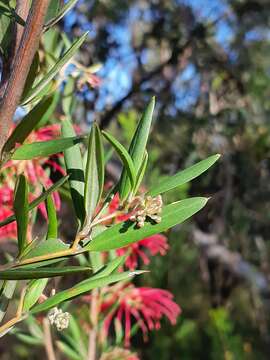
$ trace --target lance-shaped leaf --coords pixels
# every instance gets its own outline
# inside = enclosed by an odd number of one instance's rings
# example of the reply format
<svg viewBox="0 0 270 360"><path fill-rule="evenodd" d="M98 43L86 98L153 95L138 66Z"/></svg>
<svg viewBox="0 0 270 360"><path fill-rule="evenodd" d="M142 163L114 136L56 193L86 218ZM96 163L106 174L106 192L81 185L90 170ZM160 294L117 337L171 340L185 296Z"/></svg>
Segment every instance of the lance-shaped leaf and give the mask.
<svg viewBox="0 0 270 360"><path fill-rule="evenodd" d="M165 179L159 184L150 189L148 193L149 195L154 196L158 195L173 189L188 182L192 180L200 175L213 165L221 156L217 154L211 156L206 159L201 161L190 167L176 174Z"/></svg>
<svg viewBox="0 0 270 360"><path fill-rule="evenodd" d="M82 157L79 145L78 144L64 151L64 155L66 168L69 175L69 179L70 191L76 215L79 220L81 225L84 223L85 216L84 199L84 171ZM63 122L62 129L62 135L64 138L76 135L72 125L70 121L67 119Z"/></svg>
<svg viewBox="0 0 270 360"><path fill-rule="evenodd" d="M103 189L104 181L104 153L100 130L99 131L98 124L94 123L91 130L89 138L88 151L87 161L85 175L84 203L85 208L88 219L91 219L94 213L94 211L101 197Z"/></svg>
<svg viewBox="0 0 270 360"><path fill-rule="evenodd" d="M93 279L102 277L107 276L111 274L121 266L123 265L126 259L126 256L119 256L108 263L104 266L96 270L94 274L91 279L93 280Z"/></svg>
<svg viewBox="0 0 270 360"><path fill-rule="evenodd" d="M46 199L47 197L48 196L55 191L64 184L67 179L68 179L68 175L67 175L58 180L57 182L48 189L35 199L29 204L29 211L30 211L36 207ZM16 220L15 215L12 215L0 222L0 227L4 226L11 223Z"/></svg>
<svg viewBox="0 0 270 360"><path fill-rule="evenodd" d="M135 168L136 176L141 166L144 156L151 126L152 118L153 113L155 104L155 98L153 97L150 103L149 103L140 120L135 133L130 144L129 153L133 161ZM126 169L123 169L120 180L119 185L119 195L121 200L125 200L129 194L130 190L133 190L130 183Z"/></svg>
<svg viewBox="0 0 270 360"><path fill-rule="evenodd" d="M41 241L24 256L22 257L23 261L25 259L29 259L40 256L52 254L69 249L70 246L59 239L47 239Z"/></svg>
<svg viewBox="0 0 270 360"><path fill-rule="evenodd" d="M148 161L148 154L146 150L144 156L143 161L137 175L135 184L133 192L134 195L136 195L137 191L138 191L144 177L144 176L146 169Z"/></svg>
<svg viewBox="0 0 270 360"><path fill-rule="evenodd" d="M28 284L25 296L24 298L23 309L25 311L29 310L32 306L36 303L43 292L48 282L48 278L42 278L44 279L39 279L33 280Z"/></svg>
<svg viewBox="0 0 270 360"><path fill-rule="evenodd" d="M19 254L21 254L26 245L26 240L28 221L28 213L29 209L28 196L28 184L24 175L20 175L17 180L15 188L13 206L16 220L17 224L17 230L18 244Z"/></svg>
<svg viewBox="0 0 270 360"><path fill-rule="evenodd" d="M69 148L82 141L84 137L76 136L78 137L73 137L57 139L53 140L39 142L35 142L30 144L25 144L17 148L14 152L11 158L14 160L30 160L39 157L46 157L63 151Z"/></svg>
<svg viewBox="0 0 270 360"><path fill-rule="evenodd" d="M66 342L59 340L57 340L56 343L57 346L60 351L65 355L67 359L74 360L80 360L83 358L81 354L80 353L77 349L75 350Z"/></svg>
<svg viewBox="0 0 270 360"><path fill-rule="evenodd" d="M67 12L75 6L78 1L79 0L69 0L62 6L56 15L56 16L51 19L45 24L44 29L45 31L49 29L59 21L60 19L64 17Z"/></svg>
<svg viewBox="0 0 270 360"><path fill-rule="evenodd" d="M0 322L2 321L6 313L9 303L12 298L16 288L17 282L18 281L9 280L11 281L5 281L2 286L0 292Z"/></svg>
<svg viewBox="0 0 270 360"><path fill-rule="evenodd" d="M58 226L57 215L55 205L50 194L49 194L46 200L46 207L48 219L48 226L47 235L47 239L54 238L54 239L57 238L58 234Z"/></svg>
<svg viewBox="0 0 270 360"><path fill-rule="evenodd" d="M119 224L112 226L94 238L84 249L86 251L106 251L124 247L130 244L150 236L164 231L186 220L196 213L204 207L208 199L200 197L195 197L173 203L164 207L162 213L162 218L160 223L155 223L151 221L147 221L143 227L137 228L136 224L129 220Z"/></svg>
<svg viewBox="0 0 270 360"><path fill-rule="evenodd" d="M27 269L17 269L0 271L0 280L20 280L37 279L54 277L59 276L64 276L76 273L85 272L89 272L90 274L91 269L90 267L72 266L69 266L61 268L55 268L47 267L49 268Z"/></svg>
<svg viewBox="0 0 270 360"><path fill-rule="evenodd" d="M30 313L33 314L43 311L45 311L61 303L61 302L69 300L93 289L103 287L115 282L123 281L135 275L143 273L145 271L138 271L134 272L125 272L102 277L94 279L90 278L66 290L60 292L44 301L44 302L33 307Z"/></svg>
<svg viewBox="0 0 270 360"><path fill-rule="evenodd" d="M111 144L114 148L121 160L127 172L132 188L134 187L136 179L136 174L134 165L132 159L127 151L122 144L119 143L113 136L108 133L104 131L101 132L104 136Z"/></svg>
<svg viewBox="0 0 270 360"><path fill-rule="evenodd" d="M59 72L64 65L71 59L87 37L88 33L83 34L78 40L75 41L72 45L63 55L60 59L49 71L34 87L33 89L29 91L26 97L22 99L21 104L21 105L25 105L31 101L41 93L41 92L50 82Z"/></svg>
<svg viewBox="0 0 270 360"><path fill-rule="evenodd" d="M16 143L22 144L32 131L44 117L53 102L53 98L49 97L42 101L31 110L20 122L9 137L7 141L4 146L3 151L8 152L14 148Z"/></svg>

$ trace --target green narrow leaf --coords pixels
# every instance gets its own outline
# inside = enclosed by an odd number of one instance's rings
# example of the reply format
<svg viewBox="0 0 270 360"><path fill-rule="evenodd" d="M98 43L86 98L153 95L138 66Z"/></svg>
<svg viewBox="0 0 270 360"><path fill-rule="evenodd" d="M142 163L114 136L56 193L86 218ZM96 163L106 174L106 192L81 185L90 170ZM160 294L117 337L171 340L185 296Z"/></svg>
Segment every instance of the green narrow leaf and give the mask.
<svg viewBox="0 0 270 360"><path fill-rule="evenodd" d="M137 175L136 182L134 188L133 194L136 195L138 191L144 177L144 176L146 169L148 161L148 154L146 150L144 156L143 161Z"/></svg>
<svg viewBox="0 0 270 360"><path fill-rule="evenodd" d="M102 259L102 254L99 252L90 252L90 257L91 265L92 267L94 272L95 272L102 268L103 264Z"/></svg>
<svg viewBox="0 0 270 360"><path fill-rule="evenodd" d="M54 203L50 194L47 198L46 201L46 206L48 218L48 222L47 239L53 238L57 238L58 236L58 226L57 215Z"/></svg>
<svg viewBox="0 0 270 360"><path fill-rule="evenodd" d="M65 115L69 118L71 118L72 114L72 112L76 98L74 95L74 93L76 90L76 79L73 77L69 76L67 80L63 91L62 102L62 108ZM75 132L73 130L74 135L73 136L75 135Z"/></svg>
<svg viewBox="0 0 270 360"><path fill-rule="evenodd" d="M33 258L39 256L51 254L69 249L70 246L59 239L49 239L43 240L37 243L35 247L31 249L30 250L26 255L22 257L23 260Z"/></svg>
<svg viewBox="0 0 270 360"><path fill-rule="evenodd" d="M92 277L92 279L100 278L106 276L110 275L116 271L117 269L123 265L126 259L126 255L122 256L119 256L108 263L103 267L98 269L94 274Z"/></svg>
<svg viewBox="0 0 270 360"><path fill-rule="evenodd" d="M17 282L18 281L9 280L11 281L5 281L3 285L2 286L0 293L0 322L2 321L6 313L9 303L9 302L12 298L16 288Z"/></svg>
<svg viewBox="0 0 270 360"><path fill-rule="evenodd" d="M112 226L97 236L88 244L84 247L84 251L108 251L114 249L121 248L155 234L165 231L170 228L185 221L204 207L208 199L200 197L194 197L173 203L164 207L162 213L162 218L160 223L154 223L148 220L142 228L137 228L135 223L129 220L119 224Z"/></svg>
<svg viewBox="0 0 270 360"><path fill-rule="evenodd" d="M42 279L32 280L27 287L27 289L24 300L23 306L23 310L26 311L27 311L36 303L43 292L48 282L48 278L44 278Z"/></svg>
<svg viewBox="0 0 270 360"><path fill-rule="evenodd" d="M126 272L115 274L94 279L90 278L66 290L60 292L49 298L42 303L35 306L30 311L31 315L43 311L45 311L59 304L64 301L71 299L80 295L83 293L88 292L96 288L103 287L115 282L126 280L134 275L140 274L145 271L135 271L133 272Z"/></svg>
<svg viewBox="0 0 270 360"><path fill-rule="evenodd" d="M32 87L33 86L38 74L40 60L39 59L39 55L38 50L34 56L29 72L24 86L23 92L21 98L25 97Z"/></svg>
<svg viewBox="0 0 270 360"><path fill-rule="evenodd" d="M77 352L64 342L59 340L57 341L56 342L57 346L63 354L67 356L69 358L67 359L76 360L82 360L82 358Z"/></svg>
<svg viewBox="0 0 270 360"><path fill-rule="evenodd" d="M43 343L43 339L38 338L31 336L27 334L22 333L18 332L20 333L15 333L16 337L23 342L29 345L42 345Z"/></svg>
<svg viewBox="0 0 270 360"><path fill-rule="evenodd" d="M131 185L132 189L134 187L136 179L136 175L134 165L132 159L127 151L122 144L119 143L113 136L108 133L104 131L102 131L103 136L107 139L114 148L123 163L128 175Z"/></svg>
<svg viewBox="0 0 270 360"><path fill-rule="evenodd" d="M155 98L153 97L143 114L141 120L140 120L135 133L130 144L129 153L133 161L135 167L136 177L141 166L144 156L147 142L151 126L152 118L153 113L155 104ZM129 194L130 190L133 190L129 181L126 169L123 169L120 180L119 185L119 195L121 200L125 200Z"/></svg>
<svg viewBox="0 0 270 360"><path fill-rule="evenodd" d="M17 269L0 271L0 280L20 280L37 279L54 277L59 276L64 276L77 273L86 272L90 273L91 269L90 267L74 266L67 266L69 267L58 268L54 268L50 267L46 268L30 269Z"/></svg>
<svg viewBox="0 0 270 360"><path fill-rule="evenodd" d="M64 151L64 156L66 168L69 175L69 179L70 191L76 215L79 220L81 226L83 225L85 218L84 195L84 171L82 157L79 145L78 144ZM75 136L75 132L71 123L67 118L62 125L62 136L65 137Z"/></svg>
<svg viewBox="0 0 270 360"><path fill-rule="evenodd" d="M38 338L30 335L19 332L17 332L11 331L11 334L14 334L16 337L17 338L23 342L28 345L33 345L37 346L38 345L42 345L43 343L43 339Z"/></svg>
<svg viewBox="0 0 270 360"><path fill-rule="evenodd" d="M41 128L42 127L48 124L53 124L54 122L53 114L56 108L59 101L60 95L60 91L54 91L53 93L46 96L45 98L47 99L47 98L52 100L50 105L48 106L46 111L42 116L35 129Z"/></svg>
<svg viewBox="0 0 270 360"><path fill-rule="evenodd" d="M32 143L23 145L16 149L13 154L11 158L14 160L30 160L34 158L41 157L46 157L63 151L69 148L82 141L83 137L79 136L77 137L63 138L52 140Z"/></svg>
<svg viewBox="0 0 270 360"><path fill-rule="evenodd" d="M28 213L29 209L28 196L28 184L24 175L20 175L17 180L15 187L13 207L17 224L17 228L18 246L19 254L21 254L26 245L26 241L28 221Z"/></svg>
<svg viewBox="0 0 270 360"><path fill-rule="evenodd" d="M66 175L60 179L53 185L39 196L29 204L29 211L33 210L36 207L46 199L48 195L49 195L63 185L68 178L70 176ZM4 226L11 223L16 220L15 217L15 215L11 215L4 220L0 222L0 227Z"/></svg>
<svg viewBox="0 0 270 360"><path fill-rule="evenodd" d="M47 30L57 23L60 19L64 17L66 13L74 7L78 1L79 0L69 0L61 7L57 14L45 24L44 28L45 32Z"/></svg>
<svg viewBox="0 0 270 360"><path fill-rule="evenodd" d="M190 167L174 175L169 177L156 186L149 190L148 194L152 196L157 196L155 195L161 194L175 188L188 182L192 180L200 175L207 170L220 158L220 154L216 154L211 156L206 159L201 161Z"/></svg>
<svg viewBox="0 0 270 360"><path fill-rule="evenodd" d="M104 153L101 135L98 125L94 123L91 130L89 138L88 151L87 161L85 175L84 203L85 208L88 219L91 219L94 214L95 209L101 197L103 189L104 181Z"/></svg>
<svg viewBox="0 0 270 360"><path fill-rule="evenodd" d="M30 92L29 90L27 97L23 98L21 104L21 105L25 105L38 96L38 95L49 83L59 72L64 65L71 59L87 37L88 33L83 34L78 40L75 41L72 45L63 55L60 59L49 71L34 87Z"/></svg>
<svg viewBox="0 0 270 360"><path fill-rule="evenodd" d="M48 8L45 19L45 23L46 22L50 20L51 20L51 18L55 17L58 12L60 11L61 5L62 0L53 0L55 1L51 1Z"/></svg>
<svg viewBox="0 0 270 360"><path fill-rule="evenodd" d="M17 142L18 143L22 144L32 131L43 118L46 113L48 108L51 106L53 100L52 96L42 101L31 110L21 121L16 127L8 139L3 149L4 152L8 152L14 148Z"/></svg>

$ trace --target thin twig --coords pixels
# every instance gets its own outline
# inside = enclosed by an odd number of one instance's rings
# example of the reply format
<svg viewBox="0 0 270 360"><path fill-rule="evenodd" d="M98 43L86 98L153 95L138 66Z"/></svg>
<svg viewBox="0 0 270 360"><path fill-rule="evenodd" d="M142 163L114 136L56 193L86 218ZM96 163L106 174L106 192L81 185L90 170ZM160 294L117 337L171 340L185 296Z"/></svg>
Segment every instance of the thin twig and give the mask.
<svg viewBox="0 0 270 360"><path fill-rule="evenodd" d="M48 319L46 318L44 318L43 322L44 340L44 344L46 351L48 360L56 360L56 357L53 345L51 333L50 328L50 324Z"/></svg>
<svg viewBox="0 0 270 360"><path fill-rule="evenodd" d="M88 350L88 355L87 360L96 360L96 356L97 334L98 312L99 314L98 303L98 289L94 289L92 292L90 308L90 316L91 328L89 333Z"/></svg>
<svg viewBox="0 0 270 360"><path fill-rule="evenodd" d="M38 48L40 38L42 31L43 25L49 4L51 0L36 0L32 2L31 8L26 23L22 37L21 43L15 56L14 64L0 105L0 146L1 158L3 157L2 150L7 139L12 125L13 116L18 105L22 94L27 76L35 54Z"/></svg>

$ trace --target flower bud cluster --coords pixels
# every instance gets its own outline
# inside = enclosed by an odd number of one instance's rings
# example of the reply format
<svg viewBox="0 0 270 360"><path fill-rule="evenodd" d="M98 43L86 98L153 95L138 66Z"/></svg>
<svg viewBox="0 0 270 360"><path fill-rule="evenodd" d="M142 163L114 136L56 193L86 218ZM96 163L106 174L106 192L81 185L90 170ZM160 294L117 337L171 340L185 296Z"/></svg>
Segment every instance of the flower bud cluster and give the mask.
<svg viewBox="0 0 270 360"><path fill-rule="evenodd" d="M67 328L68 328L69 324L70 314L67 312L63 312L62 309L57 309L59 308L55 307L49 311L48 316L49 321L51 325L55 325L58 331L61 331Z"/></svg>
<svg viewBox="0 0 270 360"><path fill-rule="evenodd" d="M158 223L161 221L161 215L163 203L161 195L159 195L155 197L147 196L144 198L140 197L136 200L138 201L136 206L135 207L135 212L130 218L130 220L136 222L138 227L140 228L144 226L147 217Z"/></svg>

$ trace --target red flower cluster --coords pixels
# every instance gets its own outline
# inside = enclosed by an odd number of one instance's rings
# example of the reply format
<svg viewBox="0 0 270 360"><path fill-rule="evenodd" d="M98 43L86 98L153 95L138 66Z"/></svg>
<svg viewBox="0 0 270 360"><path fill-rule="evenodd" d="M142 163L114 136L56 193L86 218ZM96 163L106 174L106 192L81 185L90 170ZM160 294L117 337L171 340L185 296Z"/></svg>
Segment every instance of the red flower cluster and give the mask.
<svg viewBox="0 0 270 360"><path fill-rule="evenodd" d="M50 174L48 170L51 169L58 171L64 175L64 171L57 161L45 158L38 158L31 160L11 160L4 166L1 174L3 178L3 182L0 185L0 199L2 205L0 211L0 222L13 213L12 209L13 193L16 179L19 174L24 174L26 177L30 185L34 185L29 200L32 200L39 195L43 187L47 188L53 185L53 183L50 178ZM46 141L51 140L60 135L60 125L54 124L39 129L31 133L27 142ZM1 228L0 229L0 238L16 238L16 223L12 223ZM60 198L58 193L54 192L52 195L57 209L60 209ZM39 205L39 209L45 217L47 216L44 203ZM58 154L55 159L60 158ZM48 165L48 169L46 169L47 164Z"/></svg>
<svg viewBox="0 0 270 360"><path fill-rule="evenodd" d="M157 234L144 239L136 243L130 245L124 248L118 249L116 251L119 256L125 255L130 250L130 254L127 258L125 264L130 270L135 270L138 266L139 258L141 259L144 265L148 265L150 262L149 256L145 250L149 252L152 257L158 254L165 255L169 247L167 242L167 238L163 235Z"/></svg>
<svg viewBox="0 0 270 360"><path fill-rule="evenodd" d="M173 296L170 292L161 289L144 287L136 288L133 284L119 283L115 285L101 290L101 307L100 311L105 315L102 328L101 341L105 342L112 322L114 319L115 329L116 332L122 332L122 325L124 322L125 346L129 346L130 342L132 323L132 318L134 319L143 332L145 341L147 338L147 331L160 328L160 321L163 316L167 317L172 324L176 323L177 318L181 311L179 306L172 300ZM85 296L85 300L90 299Z"/></svg>
<svg viewBox="0 0 270 360"><path fill-rule="evenodd" d="M13 191L7 184L4 184L0 189L0 205L1 203L0 212L0 221L1 221L12 215L12 211ZM5 238L16 238L17 236L17 230L16 223L14 222L2 227L0 227L0 239Z"/></svg>

